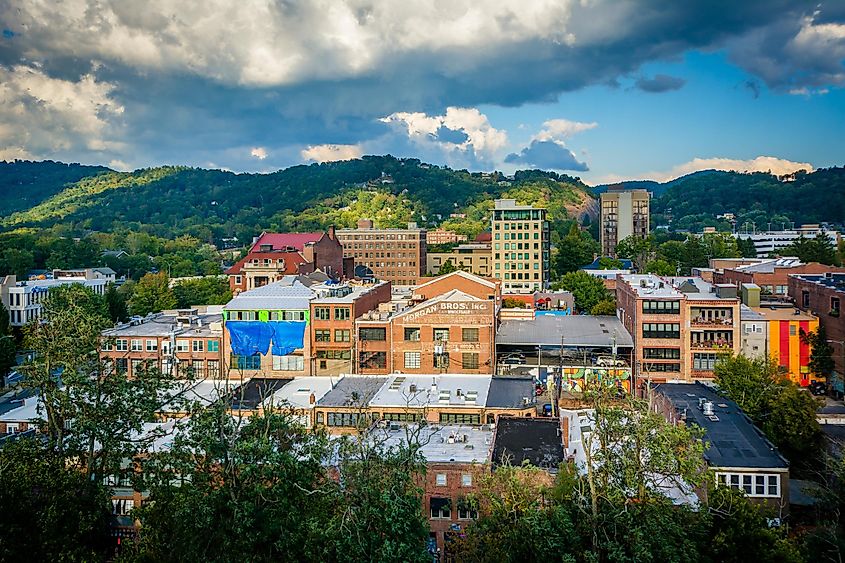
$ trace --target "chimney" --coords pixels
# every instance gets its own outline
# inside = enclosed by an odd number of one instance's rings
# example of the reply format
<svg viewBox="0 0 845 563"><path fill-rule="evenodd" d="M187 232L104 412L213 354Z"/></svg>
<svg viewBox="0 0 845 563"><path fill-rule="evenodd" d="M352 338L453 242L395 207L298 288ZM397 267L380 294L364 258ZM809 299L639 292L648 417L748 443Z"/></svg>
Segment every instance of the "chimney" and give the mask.
<svg viewBox="0 0 845 563"><path fill-rule="evenodd" d="M312 392L309 397L309 404L314 405L316 402L316 397L314 393Z"/></svg>
<svg viewBox="0 0 845 563"><path fill-rule="evenodd" d="M335 232L335 227L334 225L330 225L328 229L328 235L329 239L334 240L336 239Z"/></svg>

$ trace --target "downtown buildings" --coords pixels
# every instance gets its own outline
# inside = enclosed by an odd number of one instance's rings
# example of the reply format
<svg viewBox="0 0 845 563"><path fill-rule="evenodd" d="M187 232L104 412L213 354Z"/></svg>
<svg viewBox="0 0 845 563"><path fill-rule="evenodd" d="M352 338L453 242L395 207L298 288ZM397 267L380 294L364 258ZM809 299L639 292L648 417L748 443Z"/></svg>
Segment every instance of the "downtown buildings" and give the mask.
<svg viewBox="0 0 845 563"><path fill-rule="evenodd" d="M492 222L493 255L492 266L493 277L502 280L503 293L531 293L547 289L550 281L550 232L546 209L536 207L529 205L518 205L514 199L495 199Z"/></svg>
<svg viewBox="0 0 845 563"><path fill-rule="evenodd" d="M373 221L369 219L360 219L355 229L341 229L337 231L337 236L343 248L344 257L353 259L356 269L355 276L362 278L374 278L389 281L395 285L415 285L418 279L426 274L427 245L426 230L417 227L416 223L409 223L407 229L392 228L378 229L373 227Z"/></svg>
<svg viewBox="0 0 845 563"><path fill-rule="evenodd" d="M642 238L648 236L650 228L650 193L643 189L628 190L612 187L600 195L600 242L603 256L616 257L616 244L625 238L632 235Z"/></svg>

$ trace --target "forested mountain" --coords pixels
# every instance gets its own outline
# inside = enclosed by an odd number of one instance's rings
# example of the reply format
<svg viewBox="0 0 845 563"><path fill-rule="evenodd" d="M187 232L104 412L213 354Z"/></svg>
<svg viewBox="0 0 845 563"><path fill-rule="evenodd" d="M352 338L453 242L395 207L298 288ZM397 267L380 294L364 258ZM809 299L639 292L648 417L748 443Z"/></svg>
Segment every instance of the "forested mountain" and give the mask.
<svg viewBox="0 0 845 563"><path fill-rule="evenodd" d="M502 175L473 173L425 164L415 159L399 159L389 156L374 156L352 161L296 166L268 174L245 174L181 167L162 167L126 173L97 168L68 184L64 177L53 180L46 176L39 183L36 176L23 190L32 206L13 205L0 198L0 227L6 231L24 228L50 228L59 225L69 232L141 231L168 238L186 234L211 242L233 236L245 241L265 229L286 230L320 229L331 223L350 227L360 216L372 216L380 226L396 226L413 219L423 224L438 223L455 213L488 208L494 198L508 195L557 208L559 219L594 211L588 188L576 178L541 172L519 172L511 182ZM0 194L22 189L19 184L11 185L6 181L22 175L17 170L37 168L41 163L17 162L4 164L0 180ZM56 163L42 163L50 169Z"/></svg>
<svg viewBox="0 0 845 563"><path fill-rule="evenodd" d="M67 164L51 161L34 162L26 161L20 161L8 162L0 161L0 215L4 216L15 211L27 209L58 193L64 189L66 185L76 182L83 178L95 175L110 170L100 166L85 166L77 164Z"/></svg>

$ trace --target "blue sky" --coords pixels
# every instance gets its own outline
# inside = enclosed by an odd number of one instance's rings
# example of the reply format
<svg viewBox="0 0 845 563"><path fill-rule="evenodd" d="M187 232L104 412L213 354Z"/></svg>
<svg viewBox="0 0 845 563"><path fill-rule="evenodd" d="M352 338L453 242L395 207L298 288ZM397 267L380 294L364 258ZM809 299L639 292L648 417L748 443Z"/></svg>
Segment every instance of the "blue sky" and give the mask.
<svg viewBox="0 0 845 563"><path fill-rule="evenodd" d="M845 164L845 3L780 0L713 1L627 0L526 0L517 6L505 0L462 0L403 3L372 0L316 0L300 3L258 0L151 0L142 7L113 0L78 6L44 0L0 4L0 159L49 159L104 164L121 170L164 164L184 164L244 171L269 171L292 165L388 153L471 170L546 168L577 175L592 183L644 178L664 180L700 169L770 170L777 173Z"/></svg>

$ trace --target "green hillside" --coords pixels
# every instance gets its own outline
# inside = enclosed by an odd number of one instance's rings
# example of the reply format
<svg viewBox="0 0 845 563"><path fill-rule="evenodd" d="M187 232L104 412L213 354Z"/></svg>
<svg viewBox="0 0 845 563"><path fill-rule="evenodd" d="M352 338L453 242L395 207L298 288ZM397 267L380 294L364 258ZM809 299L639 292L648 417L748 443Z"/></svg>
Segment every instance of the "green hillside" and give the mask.
<svg viewBox="0 0 845 563"><path fill-rule="evenodd" d="M584 212L590 207L591 196L580 180L552 173L522 172L511 182L499 174L485 175L424 164L415 159L399 159L389 156L373 156L351 161L293 167L270 174L235 174L230 172L179 167L163 167L126 173L99 170L68 185L58 185L45 178L37 193L51 194L28 208L0 203L0 225L5 230L62 228L73 233L127 231L141 231L170 239L185 233L210 242L233 236L245 241L263 230L307 230L323 228L331 224L351 227L360 216L372 217L381 226L397 226L411 220L426 225L438 224L451 214L472 210L478 223L470 231L483 228L482 216L496 196L546 204L559 220ZM6 167L37 167L38 163L10 163Z"/></svg>
<svg viewBox="0 0 845 563"><path fill-rule="evenodd" d="M67 185L109 170L99 166L85 166L78 164L67 164L51 161L34 162L24 161L14 161L10 162L0 161L0 214L5 215L15 211L28 209L63 190Z"/></svg>

